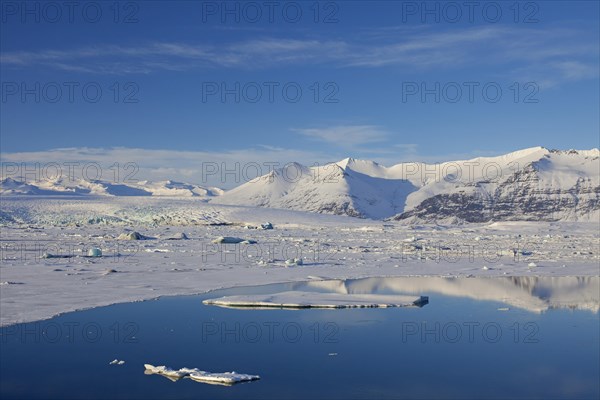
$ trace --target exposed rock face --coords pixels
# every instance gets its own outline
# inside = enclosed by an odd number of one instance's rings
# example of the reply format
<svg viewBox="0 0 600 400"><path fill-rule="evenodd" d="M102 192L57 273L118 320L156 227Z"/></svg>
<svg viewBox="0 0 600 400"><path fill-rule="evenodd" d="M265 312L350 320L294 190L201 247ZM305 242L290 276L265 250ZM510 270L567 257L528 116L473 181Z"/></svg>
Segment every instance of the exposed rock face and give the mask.
<svg viewBox="0 0 600 400"><path fill-rule="evenodd" d="M539 176L537 167L540 163L532 163L523 170L516 172L507 179L488 191L490 184L484 181L469 185L465 185L464 190L454 193L436 195L423 201L411 210L395 216L394 220L418 219L423 221L432 222L454 218L467 222L484 222L509 220L540 221L574 220L588 217L593 220L600 210L600 185L594 185L591 178L579 177L573 186L563 188L559 187L543 185Z"/></svg>

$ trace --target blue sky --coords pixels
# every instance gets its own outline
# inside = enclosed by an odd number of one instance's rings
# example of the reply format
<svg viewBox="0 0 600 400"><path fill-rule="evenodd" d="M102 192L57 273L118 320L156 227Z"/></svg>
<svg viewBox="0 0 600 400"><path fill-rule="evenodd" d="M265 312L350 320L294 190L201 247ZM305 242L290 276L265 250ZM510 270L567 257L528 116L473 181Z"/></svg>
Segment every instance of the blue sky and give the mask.
<svg viewBox="0 0 600 400"><path fill-rule="evenodd" d="M195 179L194 160L260 162L266 160L311 163L338 160L348 156L378 161L388 165L403 161L434 161L497 154L539 145L551 148L590 148L599 146L599 3L595 1L478 2L471 10L462 3L428 2L429 14L421 2L275 2L273 10L261 2L227 2L233 13L222 14L223 2L161 1L116 2L78 2L72 11L59 3L27 2L29 13L23 14L23 3L2 1L1 52L2 97L0 126L2 159L12 161L80 159L114 162L145 162L156 176ZM103 97L95 99L98 87ZM258 9L262 16L254 21Z"/></svg>

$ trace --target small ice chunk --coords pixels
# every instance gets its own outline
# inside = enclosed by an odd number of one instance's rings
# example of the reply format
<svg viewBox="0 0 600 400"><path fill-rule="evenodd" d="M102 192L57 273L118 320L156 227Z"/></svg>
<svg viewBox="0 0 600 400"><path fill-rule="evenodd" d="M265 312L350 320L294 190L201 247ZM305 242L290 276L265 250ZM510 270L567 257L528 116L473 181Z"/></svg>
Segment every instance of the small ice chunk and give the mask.
<svg viewBox="0 0 600 400"><path fill-rule="evenodd" d="M264 230L268 230L273 229L273 227L272 223L268 222L267 222L263 224L261 224L261 228Z"/></svg>
<svg viewBox="0 0 600 400"><path fill-rule="evenodd" d="M244 239L236 237L222 236L213 240L212 243L219 244L239 244L237 243L246 244L254 244L257 242L253 240Z"/></svg>
<svg viewBox="0 0 600 400"><path fill-rule="evenodd" d="M148 237L143 235L138 232L134 231L135 232L124 233L120 234L117 239L120 240L146 240L151 239Z"/></svg>
<svg viewBox="0 0 600 400"><path fill-rule="evenodd" d="M111 365L122 365L126 363L124 362L126 361L122 360L115 359L113 360L108 364Z"/></svg>
<svg viewBox="0 0 600 400"><path fill-rule="evenodd" d="M150 372L155 374L159 374L167 377L175 379L179 379L189 375L189 369L185 368L178 370L174 370L165 366L154 366L150 364L144 364L146 370Z"/></svg>
<svg viewBox="0 0 600 400"><path fill-rule="evenodd" d="M293 258L285 261L285 264L289 266L295 265L298 266L303 265L303 260L300 258Z"/></svg>
<svg viewBox="0 0 600 400"><path fill-rule="evenodd" d="M89 248L87 255L89 257L102 257L102 252L100 248L93 247L95 248Z"/></svg>
<svg viewBox="0 0 600 400"><path fill-rule="evenodd" d="M182 232L165 238L165 240L187 240L189 239L187 235L184 233Z"/></svg>
<svg viewBox="0 0 600 400"><path fill-rule="evenodd" d="M109 275L115 273L119 272L118 271L114 269L109 269L105 270L102 274L103 275Z"/></svg>
<svg viewBox="0 0 600 400"><path fill-rule="evenodd" d="M528 264L528 267L537 267L537 264L533 262L532 262Z"/></svg>
<svg viewBox="0 0 600 400"><path fill-rule="evenodd" d="M45 252L46 253L43 253L41 257L42 259L61 258L70 258L74 256L70 255L57 255Z"/></svg>

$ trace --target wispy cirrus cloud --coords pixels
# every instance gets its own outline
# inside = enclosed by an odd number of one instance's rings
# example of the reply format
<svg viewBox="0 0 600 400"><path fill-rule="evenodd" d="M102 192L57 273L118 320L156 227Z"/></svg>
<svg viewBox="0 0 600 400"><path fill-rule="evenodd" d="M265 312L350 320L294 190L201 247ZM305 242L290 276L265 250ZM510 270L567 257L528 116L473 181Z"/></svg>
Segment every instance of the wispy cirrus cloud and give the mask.
<svg viewBox="0 0 600 400"><path fill-rule="evenodd" d="M76 70L115 74L146 73L158 70L186 70L215 67L239 68L261 68L299 62L321 62L339 57L336 53L346 46L343 42L308 40L276 39L266 38L218 46L213 45L165 42L151 43L136 47L128 47L111 45L97 46L92 48L63 50L21 51L4 53L0 53L0 62L7 66L13 65L21 67L41 65L68 71Z"/></svg>
<svg viewBox="0 0 600 400"><path fill-rule="evenodd" d="M592 72L598 70L598 44L585 39L585 32L575 29L510 28L499 26L454 28L444 31L433 31L420 27L413 30L403 30L402 35L388 35L381 37L365 35L353 39L278 38L266 37L220 44L171 42L158 42L135 46L103 45L63 50L17 51L0 53L0 60L4 66L28 67L43 66L60 70L107 74L124 74L151 73L157 71L181 71L211 68L251 69L274 68L287 65L302 66L326 65L342 68L375 68L389 66L408 68L440 68L449 69L476 65L505 66L508 72L539 70L555 81L585 79L598 76Z"/></svg>

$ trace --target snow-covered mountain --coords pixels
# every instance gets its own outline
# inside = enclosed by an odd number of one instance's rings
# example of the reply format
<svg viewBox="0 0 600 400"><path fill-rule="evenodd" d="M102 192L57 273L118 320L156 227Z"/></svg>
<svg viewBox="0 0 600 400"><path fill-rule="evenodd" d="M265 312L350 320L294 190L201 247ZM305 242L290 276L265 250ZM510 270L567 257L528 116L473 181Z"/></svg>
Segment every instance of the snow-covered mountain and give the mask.
<svg viewBox="0 0 600 400"><path fill-rule="evenodd" d="M21 179L5 178L0 183L0 195L83 195L132 196L162 196L185 197L209 197L223 195L223 190L212 187L204 187L197 185L172 181L171 180L154 182L148 181L140 181L129 183L114 183L97 180L73 179L61 178L53 180L37 180L33 181Z"/></svg>
<svg viewBox="0 0 600 400"><path fill-rule="evenodd" d="M434 164L416 163L401 163L388 168L371 161L348 159L322 166L309 168L295 163L235 188L211 202L223 204L270 207L371 218L426 222L482 222L502 220L598 220L600 216L600 151L596 149L580 151L559 151L535 147L496 157L480 157L475 159Z"/></svg>
<svg viewBox="0 0 600 400"><path fill-rule="evenodd" d="M224 193L223 200L215 202L221 204L260 206L362 217L383 218L394 215L402 210L408 194L415 190L412 183L405 180L390 178L390 179L364 173L369 167L376 167L375 163L347 159L341 162L318 167L308 168L296 163L289 164L264 176ZM358 163L367 168L357 168Z"/></svg>

